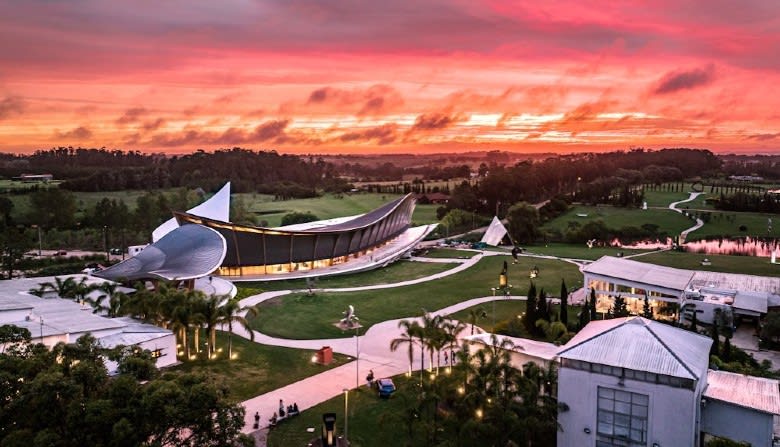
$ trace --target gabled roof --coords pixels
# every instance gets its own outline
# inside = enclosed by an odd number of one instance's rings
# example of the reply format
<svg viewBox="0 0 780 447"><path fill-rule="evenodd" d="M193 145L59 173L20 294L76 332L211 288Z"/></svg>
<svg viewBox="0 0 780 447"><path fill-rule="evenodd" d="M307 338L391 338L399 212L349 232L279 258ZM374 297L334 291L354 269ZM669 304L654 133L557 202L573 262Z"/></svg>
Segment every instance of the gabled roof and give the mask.
<svg viewBox="0 0 780 447"><path fill-rule="evenodd" d="M644 284L659 286L680 291L684 291L694 275L694 271L679 269L614 257L605 256L582 268L583 273L589 273L632 281Z"/></svg>
<svg viewBox="0 0 780 447"><path fill-rule="evenodd" d="M209 199L187 211L188 213L196 216L203 217L225 222L229 222L230 200L230 193L231 185L228 181L220 190ZM152 233L152 238L154 243L170 232L180 226L174 216L156 228Z"/></svg>
<svg viewBox="0 0 780 447"><path fill-rule="evenodd" d="M507 233L507 231L505 227L496 215L493 219L481 240L485 244L494 246L498 245Z"/></svg>
<svg viewBox="0 0 780 447"><path fill-rule="evenodd" d="M710 338L682 329L640 317L628 317L591 322L558 352L559 358L577 360L695 380L700 380L706 375L709 361L709 350L712 342Z"/></svg>
<svg viewBox="0 0 780 447"><path fill-rule="evenodd" d="M780 382L776 380L722 371L709 370L708 375L708 385L704 393L705 398L717 400L775 415L780 415Z"/></svg>

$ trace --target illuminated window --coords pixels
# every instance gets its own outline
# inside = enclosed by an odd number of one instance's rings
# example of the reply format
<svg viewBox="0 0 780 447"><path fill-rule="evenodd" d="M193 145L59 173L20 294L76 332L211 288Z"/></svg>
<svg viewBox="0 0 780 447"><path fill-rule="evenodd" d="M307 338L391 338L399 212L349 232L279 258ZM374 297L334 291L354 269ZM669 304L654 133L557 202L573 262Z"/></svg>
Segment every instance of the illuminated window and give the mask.
<svg viewBox="0 0 780 447"><path fill-rule="evenodd" d="M151 357L156 359L161 357L165 355L162 353L162 349L156 349L152 351L151 352Z"/></svg>
<svg viewBox="0 0 780 447"><path fill-rule="evenodd" d="M649 399L647 395L640 394L614 389L598 387L597 430L597 447L608 447L619 446L624 447L647 446L648 408Z"/></svg>

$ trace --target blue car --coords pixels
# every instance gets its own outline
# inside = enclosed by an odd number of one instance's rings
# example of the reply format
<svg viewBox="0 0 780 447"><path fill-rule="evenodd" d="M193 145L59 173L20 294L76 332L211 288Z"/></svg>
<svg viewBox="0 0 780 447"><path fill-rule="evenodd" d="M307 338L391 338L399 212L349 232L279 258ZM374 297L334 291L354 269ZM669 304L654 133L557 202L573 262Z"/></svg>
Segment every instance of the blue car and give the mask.
<svg viewBox="0 0 780 447"><path fill-rule="evenodd" d="M376 385L378 389L378 393L379 397L385 398L389 398L396 390L396 388L393 382L390 378L384 378L376 381Z"/></svg>

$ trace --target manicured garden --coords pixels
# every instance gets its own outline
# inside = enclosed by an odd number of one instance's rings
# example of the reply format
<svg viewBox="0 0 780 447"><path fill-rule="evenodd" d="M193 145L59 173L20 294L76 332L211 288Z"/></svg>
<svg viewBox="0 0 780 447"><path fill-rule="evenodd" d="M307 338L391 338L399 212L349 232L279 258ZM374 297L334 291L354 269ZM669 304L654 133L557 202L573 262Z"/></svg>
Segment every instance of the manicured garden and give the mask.
<svg viewBox="0 0 780 447"><path fill-rule="evenodd" d="M378 269L359 273L319 278L310 283L315 288L323 289L356 287L383 284L390 284L425 277L451 269L459 265L450 263L431 263L402 260ZM285 290L303 290L308 288L307 280L297 279L295 280L236 282L239 292L239 297L244 298L256 294L268 291Z"/></svg>
<svg viewBox="0 0 780 447"><path fill-rule="evenodd" d="M432 258L462 259L467 258L471 258L477 255L478 253L474 251L462 250L447 248L433 248L421 255L421 257Z"/></svg>
<svg viewBox="0 0 780 447"><path fill-rule="evenodd" d="M216 359L208 360L204 358L189 360L167 370L176 373L198 372L208 374L230 384L231 399L242 401L287 385L347 362L347 357L340 354L334 354L334 361L328 367L310 362L314 351L263 345L236 336L232 337L233 350L235 359L231 360L227 359L227 334L219 331L217 337L218 354Z"/></svg>
<svg viewBox="0 0 780 447"><path fill-rule="evenodd" d="M535 281L538 289L543 288L552 294L557 293L562 277L571 286L581 281L581 275L576 265L564 261L528 258L515 265L511 264L511 258L507 256L488 256L467 270L444 278L410 286L361 292L329 293L318 293L313 296L301 293L279 297L260 304L258 317L249 321L253 328L268 335L285 338L306 339L349 337L352 333L345 333L334 325L342 317L342 313L349 305L353 305L363 327L362 333L374 324L388 320L422 315L423 309L434 311L473 298L491 295L491 288L497 286L498 276L505 260L509 261L509 282L514 285L513 295L526 295L530 281L528 272L534 265L540 269L540 275Z"/></svg>

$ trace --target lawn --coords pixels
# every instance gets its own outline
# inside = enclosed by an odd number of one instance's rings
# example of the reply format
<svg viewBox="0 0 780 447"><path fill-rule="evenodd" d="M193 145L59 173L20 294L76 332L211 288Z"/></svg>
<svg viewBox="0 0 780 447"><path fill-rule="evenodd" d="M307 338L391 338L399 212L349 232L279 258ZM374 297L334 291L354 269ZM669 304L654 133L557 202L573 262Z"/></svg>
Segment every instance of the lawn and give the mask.
<svg viewBox="0 0 780 447"><path fill-rule="evenodd" d="M348 396L349 406L349 427L348 438L352 447L400 447L406 445L407 439L403 416L409 405L416 405L417 393L414 380L401 375L392 378L398 390L390 399L380 399L376 394L363 386L357 391L350 391ZM342 394L303 412L298 416L283 422L269 432L267 446L272 447L305 446L319 435L322 424L322 414L327 413L336 413L336 436L344 436L344 395ZM306 429L314 426L314 433L308 433Z"/></svg>
<svg viewBox="0 0 780 447"><path fill-rule="evenodd" d="M575 222L581 225L600 219L610 228L617 229L628 226L641 227L642 224L654 224L659 226L659 231L674 235L678 234L683 230L692 226L693 222L676 212L663 209L652 209L644 210L636 208L619 208L608 206L585 206L579 205L573 207L563 215L545 224L541 229L546 230L557 230L564 234L569 226L570 222ZM582 218L577 214L587 215Z"/></svg>
<svg viewBox="0 0 780 447"><path fill-rule="evenodd" d="M353 305L365 332L373 324L392 319L420 316L424 309L434 311L468 299L490 295L492 287L496 287L503 262L512 258L506 256L491 256L483 259L469 269L444 278L410 286L361 292L321 293L311 296L301 293L276 298L260 304L260 316L251 321L252 326L257 330L272 336L297 339L338 338L352 336L334 326L348 305ZM509 281L514 284L513 295L526 295L529 283L528 272L535 265L540 269L540 275L536 281L537 289L544 288L552 293L557 293L562 277L571 288L583 280L576 265L562 261L542 259L523 259L519 265L510 264Z"/></svg>
<svg viewBox="0 0 780 447"><path fill-rule="evenodd" d="M472 251L454 249L446 248L434 248L429 250L421 257L432 258L462 259L472 258L479 253Z"/></svg>
<svg viewBox="0 0 780 447"><path fill-rule="evenodd" d="M633 260L684 269L747 274L765 276L780 276L780 264L769 264L769 259L749 256L735 256L703 254L668 251L655 253L635 258ZM705 258L709 259L712 264L708 266L702 266L701 262Z"/></svg>
<svg viewBox="0 0 780 447"><path fill-rule="evenodd" d="M644 199L647 203L648 207L668 207L669 204L682 200L687 199L689 196L688 190L681 192L657 191L651 191L646 188L644 194Z"/></svg>
<svg viewBox="0 0 780 447"><path fill-rule="evenodd" d="M448 270L457 266L459 264L445 263L431 263L402 260L393 263L386 267L359 273L320 278L315 281L314 288L345 288L381 284L388 284L425 277ZM308 288L305 279L296 280L236 282L241 298L266 291L285 290L303 290Z"/></svg>
<svg viewBox="0 0 780 447"><path fill-rule="evenodd" d="M374 193L357 193L338 196L328 194L314 198L279 201L269 200L269 196L246 194L240 195L250 211L256 213L259 220L265 220L270 227L280 226L282 218L285 214L292 212L310 212L320 219L326 219L363 214L399 197L399 195ZM433 223L437 222L435 211L438 205L423 205L417 204L412 220L418 224Z"/></svg>
<svg viewBox="0 0 780 447"><path fill-rule="evenodd" d="M599 247L589 248L584 244L579 245L558 243L552 243L542 246L527 246L523 248L529 253L556 256L566 258L596 260L603 256L616 256L620 251L626 256L645 252L649 250L637 250L614 247Z"/></svg>
<svg viewBox="0 0 780 447"><path fill-rule="evenodd" d="M705 222L703 227L689 234L687 240L692 240L709 238L721 236L728 237L753 236L762 237L780 237L780 215L776 214L770 214L724 211L716 211L712 210L710 216L709 220ZM773 231L768 233L767 228L768 218L772 218L773 222ZM740 231L741 226L747 227L745 231Z"/></svg>
<svg viewBox="0 0 780 447"><path fill-rule="evenodd" d="M495 321L497 326L512 319L518 319L522 317L526 310L526 302L514 300L495 301ZM469 316L471 309L479 309L485 312L485 318L478 319L475 324L488 332L493 332L494 329L493 302L478 305L457 312L450 315L450 317L468 324L470 323ZM580 311L581 307L568 305L568 314L569 322L576 321L577 315ZM556 303L552 308L553 313L558 314L560 306ZM559 290L550 293L556 296L560 294ZM525 338L534 338L526 335Z"/></svg>
<svg viewBox="0 0 780 447"><path fill-rule="evenodd" d="M194 372L204 373L223 380L230 386L231 397L237 401L242 401L287 385L334 367L342 365L348 361L346 356L334 353L334 362L326 366L310 362L314 351L262 345L258 344L233 335L233 349L238 358L231 361L227 360L227 333L217 332L217 346L223 349L220 358L213 360L203 360L187 361L166 371L175 373Z"/></svg>

